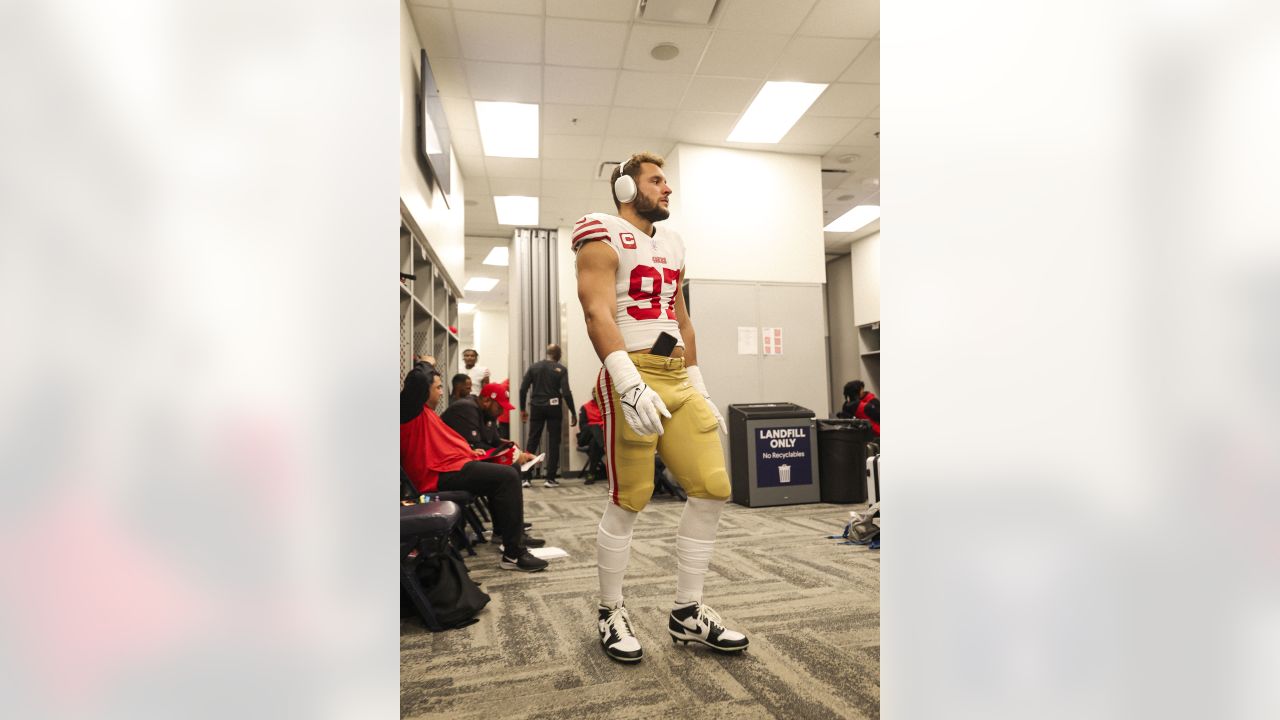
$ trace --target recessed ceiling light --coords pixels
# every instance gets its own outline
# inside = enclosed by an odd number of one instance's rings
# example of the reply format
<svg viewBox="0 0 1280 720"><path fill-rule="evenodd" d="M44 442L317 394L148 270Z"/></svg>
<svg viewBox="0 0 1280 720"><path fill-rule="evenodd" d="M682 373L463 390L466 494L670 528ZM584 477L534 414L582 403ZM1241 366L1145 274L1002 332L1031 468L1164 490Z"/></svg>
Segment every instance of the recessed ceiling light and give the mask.
<svg viewBox="0 0 1280 720"><path fill-rule="evenodd" d="M459 313L464 314L475 312L476 308L476 304L472 303L460 302L458 304L458 309Z"/></svg>
<svg viewBox="0 0 1280 720"><path fill-rule="evenodd" d="M482 262L482 264L500 266L509 266L508 246L497 246L491 250Z"/></svg>
<svg viewBox="0 0 1280 720"><path fill-rule="evenodd" d="M878 178L874 177L869 177L871 178L866 178L861 181L862 185L867 188L872 189L879 187L880 182Z"/></svg>
<svg viewBox="0 0 1280 720"><path fill-rule="evenodd" d="M853 200L856 196L852 194L846 194L837 197L836 199L839 201L846 201Z"/></svg>
<svg viewBox="0 0 1280 720"><path fill-rule="evenodd" d="M651 49L650 54L654 59L661 61L667 61L673 59L679 55L680 50L675 44L668 42L664 42L656 45Z"/></svg>
<svg viewBox="0 0 1280 720"><path fill-rule="evenodd" d="M730 142L778 143L829 85L822 83L780 82L767 82L761 89L726 140Z"/></svg>
<svg viewBox="0 0 1280 720"><path fill-rule="evenodd" d="M845 164L853 162L861 159L861 156L857 154L845 154L838 157L837 159L840 163Z"/></svg>
<svg viewBox="0 0 1280 720"><path fill-rule="evenodd" d="M858 205L824 227L824 232L855 232L880 217L880 205Z"/></svg>
<svg viewBox="0 0 1280 720"><path fill-rule="evenodd" d="M513 225L534 226L538 225L539 211L539 201L538 197L522 196L493 196L498 223L502 225Z"/></svg>
<svg viewBox="0 0 1280 720"><path fill-rule="evenodd" d="M522 103L475 101L475 106L484 154L491 157L535 158L539 157L539 105Z"/></svg>
<svg viewBox="0 0 1280 720"><path fill-rule="evenodd" d="M493 289L499 283L499 279L475 276L468 280L463 289L466 292L487 292Z"/></svg>

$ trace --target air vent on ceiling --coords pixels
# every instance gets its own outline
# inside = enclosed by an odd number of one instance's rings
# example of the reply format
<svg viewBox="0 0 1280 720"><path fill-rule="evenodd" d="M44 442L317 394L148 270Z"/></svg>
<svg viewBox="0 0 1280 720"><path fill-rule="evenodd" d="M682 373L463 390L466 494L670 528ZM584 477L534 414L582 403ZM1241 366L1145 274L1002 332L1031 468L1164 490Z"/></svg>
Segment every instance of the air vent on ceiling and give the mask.
<svg viewBox="0 0 1280 720"><path fill-rule="evenodd" d="M709 25L718 0L639 0L635 18L640 21L702 25Z"/></svg>

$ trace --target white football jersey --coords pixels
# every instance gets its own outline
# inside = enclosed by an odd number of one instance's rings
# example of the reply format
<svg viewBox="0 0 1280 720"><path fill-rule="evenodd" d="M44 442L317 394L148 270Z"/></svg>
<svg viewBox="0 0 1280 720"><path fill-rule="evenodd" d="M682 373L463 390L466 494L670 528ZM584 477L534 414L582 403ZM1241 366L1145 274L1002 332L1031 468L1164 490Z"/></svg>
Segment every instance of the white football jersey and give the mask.
<svg viewBox="0 0 1280 720"><path fill-rule="evenodd" d="M676 338L678 346L683 346L675 313L675 297L684 269L684 244L678 233L659 224L654 224L654 236L650 237L624 219L604 213L590 213L575 223L572 233L572 248L575 253L586 243L599 240L612 248L618 254L618 267L615 282L617 310L615 319L622 334L627 351L645 350L653 346L660 332L666 332Z"/></svg>

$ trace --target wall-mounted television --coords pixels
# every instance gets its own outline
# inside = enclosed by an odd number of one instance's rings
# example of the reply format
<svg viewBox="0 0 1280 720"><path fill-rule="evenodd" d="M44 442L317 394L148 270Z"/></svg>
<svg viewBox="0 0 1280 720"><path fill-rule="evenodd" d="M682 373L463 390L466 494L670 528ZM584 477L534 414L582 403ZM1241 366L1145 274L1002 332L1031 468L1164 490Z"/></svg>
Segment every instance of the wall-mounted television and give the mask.
<svg viewBox="0 0 1280 720"><path fill-rule="evenodd" d="M421 53L417 122L417 141L419 156L424 165L423 170L429 181L439 188L447 203L451 188L451 153L450 134L438 86L431 69L425 48Z"/></svg>

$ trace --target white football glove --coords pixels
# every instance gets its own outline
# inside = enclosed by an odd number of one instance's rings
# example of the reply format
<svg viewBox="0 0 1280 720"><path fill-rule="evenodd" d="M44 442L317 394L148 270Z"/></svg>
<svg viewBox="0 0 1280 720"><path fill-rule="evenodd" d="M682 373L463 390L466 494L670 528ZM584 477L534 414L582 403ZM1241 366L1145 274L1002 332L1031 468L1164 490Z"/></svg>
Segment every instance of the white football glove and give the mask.
<svg viewBox="0 0 1280 720"><path fill-rule="evenodd" d="M663 435L661 417L671 418L670 413L657 393L646 385L625 351L615 351L605 358L604 365L612 380L622 406L624 418L633 431L640 435Z"/></svg>
<svg viewBox="0 0 1280 720"><path fill-rule="evenodd" d="M686 368L691 384L703 397L716 420L722 433L727 434L727 429L725 421L715 405L711 400L708 393L700 370L698 366L691 366Z"/></svg>

